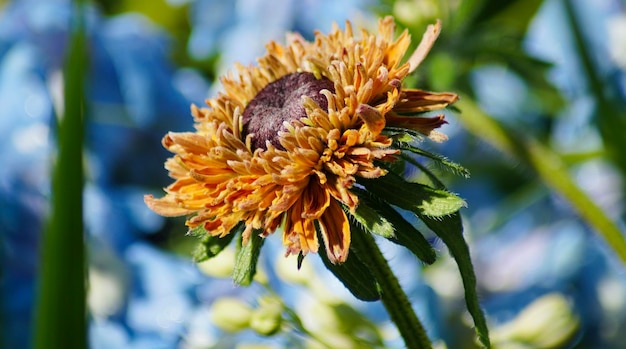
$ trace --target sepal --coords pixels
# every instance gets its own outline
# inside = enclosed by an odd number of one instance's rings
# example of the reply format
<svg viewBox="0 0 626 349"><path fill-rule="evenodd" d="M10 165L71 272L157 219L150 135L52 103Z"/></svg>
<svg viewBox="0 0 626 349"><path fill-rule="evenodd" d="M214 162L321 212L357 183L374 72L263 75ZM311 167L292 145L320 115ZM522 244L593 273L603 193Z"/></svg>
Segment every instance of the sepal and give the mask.
<svg viewBox="0 0 626 349"><path fill-rule="evenodd" d="M235 235L239 235L244 230L245 226L243 223L238 223L230 232L230 233L223 237L213 236L206 231L202 225L191 229L187 234L201 238L199 242L192 253L192 255L194 262L199 263L214 257L218 255L226 246L228 246L233 239Z"/></svg>
<svg viewBox="0 0 626 349"><path fill-rule="evenodd" d="M236 285L248 286L252 281L256 272L258 259L259 257L261 248L265 240L260 236L261 230L254 230L251 235L246 245L242 245L241 236L238 240L239 248L236 256L234 269L233 272L233 280Z"/></svg>

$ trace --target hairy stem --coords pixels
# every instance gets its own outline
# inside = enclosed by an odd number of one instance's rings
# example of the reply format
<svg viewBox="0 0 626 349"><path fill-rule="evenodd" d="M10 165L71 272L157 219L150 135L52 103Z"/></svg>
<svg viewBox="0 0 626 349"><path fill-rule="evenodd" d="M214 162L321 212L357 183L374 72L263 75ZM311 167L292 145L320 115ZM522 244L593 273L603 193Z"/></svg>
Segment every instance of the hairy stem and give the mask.
<svg viewBox="0 0 626 349"><path fill-rule="evenodd" d="M404 292L399 282L379 248L374 239L369 233L364 232L357 228L352 235L352 240L353 248L350 250L358 255L356 256L371 268L371 272L380 286L381 290L381 299L390 316L391 320L395 323L408 349L417 349L432 348L431 343L407 296Z"/></svg>

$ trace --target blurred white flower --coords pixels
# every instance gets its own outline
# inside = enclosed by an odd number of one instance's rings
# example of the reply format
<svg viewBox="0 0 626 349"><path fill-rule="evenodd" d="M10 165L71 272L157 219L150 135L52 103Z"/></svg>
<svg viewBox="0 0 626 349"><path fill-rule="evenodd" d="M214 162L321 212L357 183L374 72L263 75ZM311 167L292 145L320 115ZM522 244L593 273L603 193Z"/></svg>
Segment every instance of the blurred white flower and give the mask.
<svg viewBox="0 0 626 349"><path fill-rule="evenodd" d="M538 348L546 349L564 347L576 332L580 324L578 317L572 311L572 306L563 295L556 293L550 293L538 298L521 311L513 320L499 327L492 327L491 336L493 347L501 349Z"/></svg>
<svg viewBox="0 0 626 349"><path fill-rule="evenodd" d="M609 52L610 56L614 63L623 69L626 69L626 14L620 14L611 18L607 21L608 41Z"/></svg>

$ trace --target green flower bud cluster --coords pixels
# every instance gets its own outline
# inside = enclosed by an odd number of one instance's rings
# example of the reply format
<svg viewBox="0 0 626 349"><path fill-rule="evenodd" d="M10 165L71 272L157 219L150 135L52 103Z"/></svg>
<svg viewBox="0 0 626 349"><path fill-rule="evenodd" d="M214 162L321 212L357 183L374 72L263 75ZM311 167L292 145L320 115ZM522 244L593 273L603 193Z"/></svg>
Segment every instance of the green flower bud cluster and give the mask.
<svg viewBox="0 0 626 349"><path fill-rule="evenodd" d="M212 322L219 328L227 332L235 333L247 329L251 329L257 333L264 336L270 336L276 334L280 329L283 323L283 316L284 306L280 299L270 296L264 296L259 298L257 307L254 308L235 297L224 297L220 298L214 302L211 308L210 314Z"/></svg>

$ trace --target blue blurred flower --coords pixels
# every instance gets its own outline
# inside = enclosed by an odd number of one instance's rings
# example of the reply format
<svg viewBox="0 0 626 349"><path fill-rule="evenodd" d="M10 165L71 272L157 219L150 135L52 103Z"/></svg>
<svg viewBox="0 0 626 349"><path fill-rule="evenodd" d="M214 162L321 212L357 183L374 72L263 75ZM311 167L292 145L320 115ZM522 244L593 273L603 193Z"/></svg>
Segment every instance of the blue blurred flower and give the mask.
<svg viewBox="0 0 626 349"><path fill-rule="evenodd" d="M189 103L202 104L211 84L192 69L177 69L169 60L171 37L140 14L126 14L104 19L94 6L85 9L90 62L86 82L88 106L86 138L87 180L84 197L85 219L90 251L90 281L93 287L89 300L91 312L90 343L94 348L168 348L183 344L209 346L216 340L202 307L221 295L244 292L232 288L230 281L211 280L197 271L189 259L177 258L146 243L147 235L163 229L164 220L150 212L141 201L142 194L167 182L161 165L168 154L160 146L160 139L167 131L192 129ZM62 69L72 7L69 1L26 0L10 2L0 12L0 130L4 136L0 148L0 225L2 229L2 293L3 339L6 347L28 346L35 294L39 238L44 224L50 187L49 173L54 147L54 117L62 108ZM190 52L198 56L220 51L225 62L235 58L246 62L255 57L268 39L282 39L286 30L297 27L296 23L312 27L316 23L297 21L302 12L315 8L321 13L321 7L315 3L280 2L270 15L257 10L271 8L254 1L233 3L212 1L193 1L191 9L194 36L190 40ZM342 23L349 14L333 19ZM330 16L319 16L319 21L328 21ZM360 2L349 2L354 11ZM344 3L330 8L346 8Z"/></svg>
<svg viewBox="0 0 626 349"><path fill-rule="evenodd" d="M217 343L222 335L210 324L206 309L217 297L234 294L250 300L259 289L234 289L229 280L213 280L199 273L187 257L179 258L148 243L152 235L164 229L165 221L147 209L140 198L147 191L164 186L167 181L161 164L168 155L159 145L161 137L169 130L191 130L190 103L201 105L212 85L193 69L176 68L169 60L172 38L140 14L127 14L105 19L94 7L86 7L90 62L87 84L89 103L86 141L87 177L84 205L90 252L90 345L95 348L141 348L208 347ZM54 150L54 117L61 107L62 64L72 8L68 0L24 0L7 3L0 13L0 134L0 194L2 325L4 347L28 347L35 292L39 239L44 223L50 191L49 171ZM454 186L470 203L467 222L468 234L475 239L472 248L485 307L495 324L508 320L539 295L557 291L571 297L590 341L616 343L615 334L626 327L626 283L621 266L558 199L542 193L532 196L533 205L512 206L514 210L500 226L491 207L501 208L501 200L508 196L483 177ZM326 32L334 20L341 26L345 19L368 18L361 10L371 2L367 0L333 1L188 0L191 29L187 50L196 60L219 54L219 73L237 61L250 65L268 40L283 40L285 31L293 30L309 37L315 28ZM414 258L385 246L385 251L434 339L453 337L446 323L449 314L460 312L447 274L444 255L424 284ZM607 210L623 211L623 197L613 190L623 184L613 170L591 163L577 169L581 186L589 188ZM559 63L553 77L558 81L576 75L577 66L564 58L574 54L553 43L560 39L547 36L546 21L556 25L553 2L547 2L530 34L542 38L543 55ZM575 120L558 117L555 138L562 147L580 144L595 148L586 114ZM298 305L303 291L281 284L270 270L270 282L290 306ZM450 157L463 162L464 134L457 129L455 136L444 146ZM477 72L476 83L489 74L501 77L504 85L523 91L518 82L494 68ZM385 319L380 306L353 302L353 306L378 323ZM488 106L503 115L511 112L508 99ZM340 296L343 288L327 273L324 284ZM589 108L581 96L571 110ZM278 251L278 239L267 244ZM574 87L561 82L566 94ZM263 256L266 266L276 262ZM494 154L481 154L486 162Z"/></svg>
<svg viewBox="0 0 626 349"><path fill-rule="evenodd" d="M89 40L90 69L87 81L87 94L90 103L87 118L86 154L88 162L85 208L87 232L97 240L92 249L110 249L115 256L124 256L128 247L140 241L143 235L160 229L163 221L146 209L140 198L146 187L159 187L164 178L159 176L165 154L158 145L162 136L167 130L189 128L192 122L187 116L190 102L176 86L192 78L196 83L202 79L187 72L183 78L177 76L173 66L168 59L168 36L139 15L127 15L108 20L100 17L95 8L87 7L87 33ZM28 345L35 290L38 255L38 243L46 213L50 182L49 175L53 151L54 117L62 106L62 71L64 51L72 9L68 1L29 1L7 3L0 15L0 97L3 107L0 111L0 130L4 135L0 149L0 160L4 165L0 170L0 224L2 228L2 290L5 344L8 348Z"/></svg>
<svg viewBox="0 0 626 349"><path fill-rule="evenodd" d="M364 11L367 5L371 4L371 0L351 0L347 1L317 0L239 0L226 2L218 0L197 0L191 2L191 14L192 30L188 44L188 51L193 58L200 59L213 55L220 55L220 61L217 70L221 75L236 61L245 65L254 63L256 58L262 54L266 43L271 40L283 41L286 31L296 31L310 39L313 35L314 30L329 31L333 22L342 25L348 18L357 23L360 17L371 19Z"/></svg>

